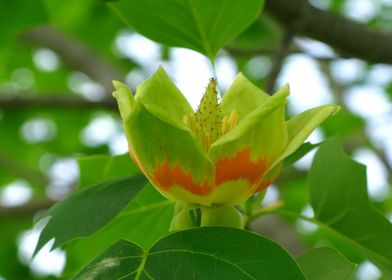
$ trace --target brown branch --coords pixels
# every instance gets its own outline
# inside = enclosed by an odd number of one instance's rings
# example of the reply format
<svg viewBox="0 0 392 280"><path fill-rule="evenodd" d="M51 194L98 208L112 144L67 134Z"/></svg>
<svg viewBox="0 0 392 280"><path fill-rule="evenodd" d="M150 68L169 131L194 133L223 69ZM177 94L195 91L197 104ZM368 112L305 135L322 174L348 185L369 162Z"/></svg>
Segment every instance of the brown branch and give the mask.
<svg viewBox="0 0 392 280"><path fill-rule="evenodd" d="M232 44L224 47L225 50L229 52L232 56L237 57L245 56L266 55L272 55L276 53L276 48L274 47L265 47L265 46L249 48L238 47ZM290 46L288 46L287 52L290 54L302 53L304 52L298 45L294 44L290 44Z"/></svg>
<svg viewBox="0 0 392 280"><path fill-rule="evenodd" d="M282 40L282 42L278 49L276 51L273 57L271 70L270 71L268 77L267 76L266 89L267 93L272 94L275 88L276 81L280 73L285 59L289 52L293 37L293 34L291 30L287 30Z"/></svg>
<svg viewBox="0 0 392 280"><path fill-rule="evenodd" d="M122 78L121 72L108 62L86 46L80 42L70 37L51 27L42 27L37 27L21 35L21 39L26 42L31 44L49 48L56 52L63 60L66 64L72 68L83 72L96 81L104 86L109 93L113 89L112 80L117 80Z"/></svg>
<svg viewBox="0 0 392 280"><path fill-rule="evenodd" d="M3 170L7 170L9 173L21 178L25 179L34 183L41 186L47 186L48 179L45 174L44 174L39 170L29 166L12 158L9 154L5 152L0 150L0 168Z"/></svg>
<svg viewBox="0 0 392 280"><path fill-rule="evenodd" d="M347 57L356 57L372 63L385 63L392 64L392 34L373 29L351 20L335 14L329 11L319 9L311 5L305 0L266 0L264 9L284 26L291 29L297 34L303 35L323 42L331 46Z"/></svg>
<svg viewBox="0 0 392 280"><path fill-rule="evenodd" d="M251 227L252 231L256 232L264 236L266 236L276 241L293 255L298 256L304 253L308 249L306 245L290 223L281 217L277 215L265 215L253 222Z"/></svg>
<svg viewBox="0 0 392 280"><path fill-rule="evenodd" d="M260 54L266 55L270 55L274 53L276 51L275 48L260 47L252 48L240 48L233 46L228 46L224 47L226 51L228 51L231 55L236 57L247 56L262 55ZM294 53L297 51L293 50L291 51Z"/></svg>
<svg viewBox="0 0 392 280"><path fill-rule="evenodd" d="M231 56L236 57L250 57L258 55L271 55L277 52L275 48L241 48L230 46L226 46L225 49ZM304 54L316 60L323 62L330 62L343 57L335 56L323 56L313 55L292 44L292 45L287 52L287 55L296 54Z"/></svg>
<svg viewBox="0 0 392 280"><path fill-rule="evenodd" d="M112 110L118 110L114 99L105 99L100 101L94 102L86 100L81 98L71 97L66 97L45 97L23 98L15 98L4 100L0 100L0 108L3 108L17 110L22 110L32 108L56 108L79 109L83 109L106 108Z"/></svg>
<svg viewBox="0 0 392 280"><path fill-rule="evenodd" d="M52 200L48 199L40 199L42 200L38 200L27 203L20 206L12 207L3 207L5 206L0 207L0 218L6 217L9 218L27 218L31 217L37 212L41 210L47 209L54 205L57 201Z"/></svg>

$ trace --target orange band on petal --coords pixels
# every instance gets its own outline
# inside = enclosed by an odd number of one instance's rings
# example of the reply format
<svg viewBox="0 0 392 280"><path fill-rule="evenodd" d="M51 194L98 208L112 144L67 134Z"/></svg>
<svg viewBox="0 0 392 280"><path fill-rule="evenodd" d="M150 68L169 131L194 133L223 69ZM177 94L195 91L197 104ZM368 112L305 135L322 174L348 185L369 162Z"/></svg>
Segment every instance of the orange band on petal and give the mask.
<svg viewBox="0 0 392 280"><path fill-rule="evenodd" d="M180 187L187 190L193 194L203 196L211 192L212 190L212 186L206 182L203 184L199 184L194 182L192 177L191 172L184 172L178 164L172 167L166 162L163 163L158 165L157 169L152 173L151 178L152 182L158 187L166 191L175 186Z"/></svg>
<svg viewBox="0 0 392 280"><path fill-rule="evenodd" d="M252 184L256 184L265 174L268 168L267 164L264 159L259 159L253 162L250 157L251 150L249 148L239 151L233 158L224 158L216 160L216 172L215 185L218 186L224 182L232 180L244 179L248 181Z"/></svg>
<svg viewBox="0 0 392 280"><path fill-rule="evenodd" d="M179 187L195 195L202 196L208 195L212 191L214 187L218 187L224 182L236 180L247 180L252 185L258 184L265 174L268 168L267 162L263 159L259 159L255 161L251 160L250 155L251 154L250 149L245 149L238 152L234 157L228 158L223 158L216 161L215 178L215 183L214 185L204 182L203 184L197 183L193 180L191 172L186 172L177 164L174 166L170 166L167 161L159 164L155 170L149 177L153 184L164 191L168 191L173 187ZM269 185L269 183L264 186L263 184L258 187L258 191ZM134 159L136 163L138 161Z"/></svg>

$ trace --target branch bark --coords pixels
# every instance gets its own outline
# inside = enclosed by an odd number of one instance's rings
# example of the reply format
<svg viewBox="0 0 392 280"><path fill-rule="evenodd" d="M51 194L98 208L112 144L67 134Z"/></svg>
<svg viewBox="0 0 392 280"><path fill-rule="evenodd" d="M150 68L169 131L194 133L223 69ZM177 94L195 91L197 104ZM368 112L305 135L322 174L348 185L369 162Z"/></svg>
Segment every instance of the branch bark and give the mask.
<svg viewBox="0 0 392 280"><path fill-rule="evenodd" d="M256 232L263 235L268 237L277 242L281 245L293 255L298 256L304 253L308 249L306 245L303 241L298 233L294 229L292 225L291 225L281 217L277 215L266 215L261 217L252 223L251 229Z"/></svg>
<svg viewBox="0 0 392 280"><path fill-rule="evenodd" d="M9 172L9 173L21 178L25 179L34 183L41 186L45 186L48 182L48 178L40 170L36 169L16 160L10 155L4 151L0 150L0 168Z"/></svg>
<svg viewBox="0 0 392 280"><path fill-rule="evenodd" d="M5 217L10 218L27 218L31 217L37 212L41 210L47 209L53 206L57 201L52 200L48 199L40 199L42 200L38 200L27 203L20 206L12 207L0 207L0 218Z"/></svg>
<svg viewBox="0 0 392 280"><path fill-rule="evenodd" d="M392 64L392 34L370 28L361 24L328 11L319 9L311 5L305 0L266 0L265 5L265 10L273 17L284 26L294 31L295 33L321 41L333 47L345 57L356 57L372 63L383 63Z"/></svg>
<svg viewBox="0 0 392 280"><path fill-rule="evenodd" d="M287 56L289 52L291 43L292 43L292 39L294 35L292 31L291 30L287 30L281 43L281 44L274 54L272 62L272 66L266 82L266 91L271 95L273 94L275 87L276 81L281 71L284 61Z"/></svg>
<svg viewBox="0 0 392 280"><path fill-rule="evenodd" d="M22 110L34 108L38 108L42 109L49 108L58 108L79 109L83 109L106 108L112 110L117 110L117 106L114 99L106 99L99 101L94 102L86 100L81 98L71 97L65 97L64 95L60 97L45 97L23 98L18 98L20 97L4 100L0 100L0 108L3 108L17 110Z"/></svg>
<svg viewBox="0 0 392 280"><path fill-rule="evenodd" d="M56 52L63 60L69 66L86 74L91 78L103 85L105 89L109 92L113 89L112 80L117 80L122 78L121 72L108 62L86 46L80 42L70 37L51 27L42 26L44 27L37 27L26 32L21 35L21 39L26 42L31 44L49 48Z"/></svg>

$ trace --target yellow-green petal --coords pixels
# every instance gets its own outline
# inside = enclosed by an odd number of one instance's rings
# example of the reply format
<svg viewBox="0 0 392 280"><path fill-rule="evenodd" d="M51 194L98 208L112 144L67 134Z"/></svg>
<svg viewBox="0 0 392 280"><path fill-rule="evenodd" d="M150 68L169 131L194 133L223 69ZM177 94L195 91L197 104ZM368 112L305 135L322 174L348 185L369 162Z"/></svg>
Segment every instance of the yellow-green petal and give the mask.
<svg viewBox="0 0 392 280"><path fill-rule="evenodd" d="M279 159L274 163L274 165L278 163L290 155L298 149L303 143L310 134L325 120L332 115L336 114L339 111L340 107L336 105L325 105L310 109L298 115L287 121L286 125L288 134L288 143Z"/></svg>
<svg viewBox="0 0 392 280"><path fill-rule="evenodd" d="M287 143L287 135L285 123L284 107L287 102L286 98L289 94L288 87L284 87L273 96L269 98L240 122L234 129L223 136L212 145L209 151L209 157L216 165L216 184L213 196L213 203L228 204L238 204L246 200L262 182L263 178L270 166L282 152Z"/></svg>
<svg viewBox="0 0 392 280"><path fill-rule="evenodd" d="M287 135L284 116L284 108L287 102L286 98L289 94L288 86L285 86L254 110L238 123L236 127L212 144L208 154L213 161L220 157L234 157L239 150L251 148L251 158L256 161L260 156L270 163L276 159L282 152L287 143Z"/></svg>
<svg viewBox="0 0 392 280"><path fill-rule="evenodd" d="M236 111L238 115L238 120L240 121L246 117L250 113L257 108L260 104L264 102L270 98L270 96L257 87L252 83L244 77L243 73L239 73L235 78L235 79L230 87L224 95L222 99L221 106L223 116L229 116L232 111Z"/></svg>
<svg viewBox="0 0 392 280"><path fill-rule="evenodd" d="M161 66L151 77L138 86L136 94L136 100L144 105L144 106L149 112L163 121L182 129L188 129L183 121L183 117L193 112L192 108L184 96L176 86Z"/></svg>
<svg viewBox="0 0 392 280"><path fill-rule="evenodd" d="M124 125L132 156L144 173L161 193L172 200L198 204L209 205L213 179L213 165L207 156L202 146L194 137L189 129L185 130L166 122L154 115L141 104L136 102L139 108L137 113L127 120Z"/></svg>
<svg viewBox="0 0 392 280"><path fill-rule="evenodd" d="M113 83L115 90L112 95L116 98L121 116L123 120L124 120L128 119L131 113L135 106L135 100L132 92L127 85L124 84L118 81L113 81Z"/></svg>

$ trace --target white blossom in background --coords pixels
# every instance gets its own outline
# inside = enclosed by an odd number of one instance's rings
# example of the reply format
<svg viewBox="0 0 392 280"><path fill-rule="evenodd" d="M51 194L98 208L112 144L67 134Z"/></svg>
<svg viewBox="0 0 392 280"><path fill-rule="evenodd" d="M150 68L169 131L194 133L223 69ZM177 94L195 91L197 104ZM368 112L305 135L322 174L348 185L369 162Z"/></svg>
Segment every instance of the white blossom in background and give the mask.
<svg viewBox="0 0 392 280"><path fill-rule="evenodd" d="M381 5L380 1L368 0L346 0L344 4L343 11L344 14L350 18L355 19L353 20L366 23L368 22L372 19L379 13L381 9Z"/></svg>
<svg viewBox="0 0 392 280"><path fill-rule="evenodd" d="M290 93L288 107L288 109L294 116L310 108L326 104L333 104L334 101L325 78L320 72L316 61L306 55L298 54L289 56L285 65L278 79L278 88L288 83L290 86Z"/></svg>
<svg viewBox="0 0 392 280"><path fill-rule="evenodd" d="M51 140L55 137L57 132L57 128L55 122L49 119L43 118L32 118L28 120L21 126L20 133L23 139L24 140L29 143L35 143L46 142Z"/></svg>
<svg viewBox="0 0 392 280"><path fill-rule="evenodd" d="M58 56L53 50L46 48L38 48L33 54L33 60L36 67L42 71L47 72L52 72L56 70L60 67L60 61Z"/></svg>
<svg viewBox="0 0 392 280"><path fill-rule="evenodd" d="M23 180L16 180L7 185L2 187L0 190L0 206L7 207L13 207L22 205L29 201L32 197L33 191L30 184L27 181Z"/></svg>
<svg viewBox="0 0 392 280"><path fill-rule="evenodd" d="M29 266L32 271L35 275L42 276L51 275L60 276L64 268L66 259L65 252L58 248L51 251L50 250L54 240L47 243L38 253L34 258L32 258L34 250L38 241L39 235L42 230L43 226L47 221L41 221L34 227L36 228L26 231L22 232L19 236L18 241L18 255L21 262Z"/></svg>

